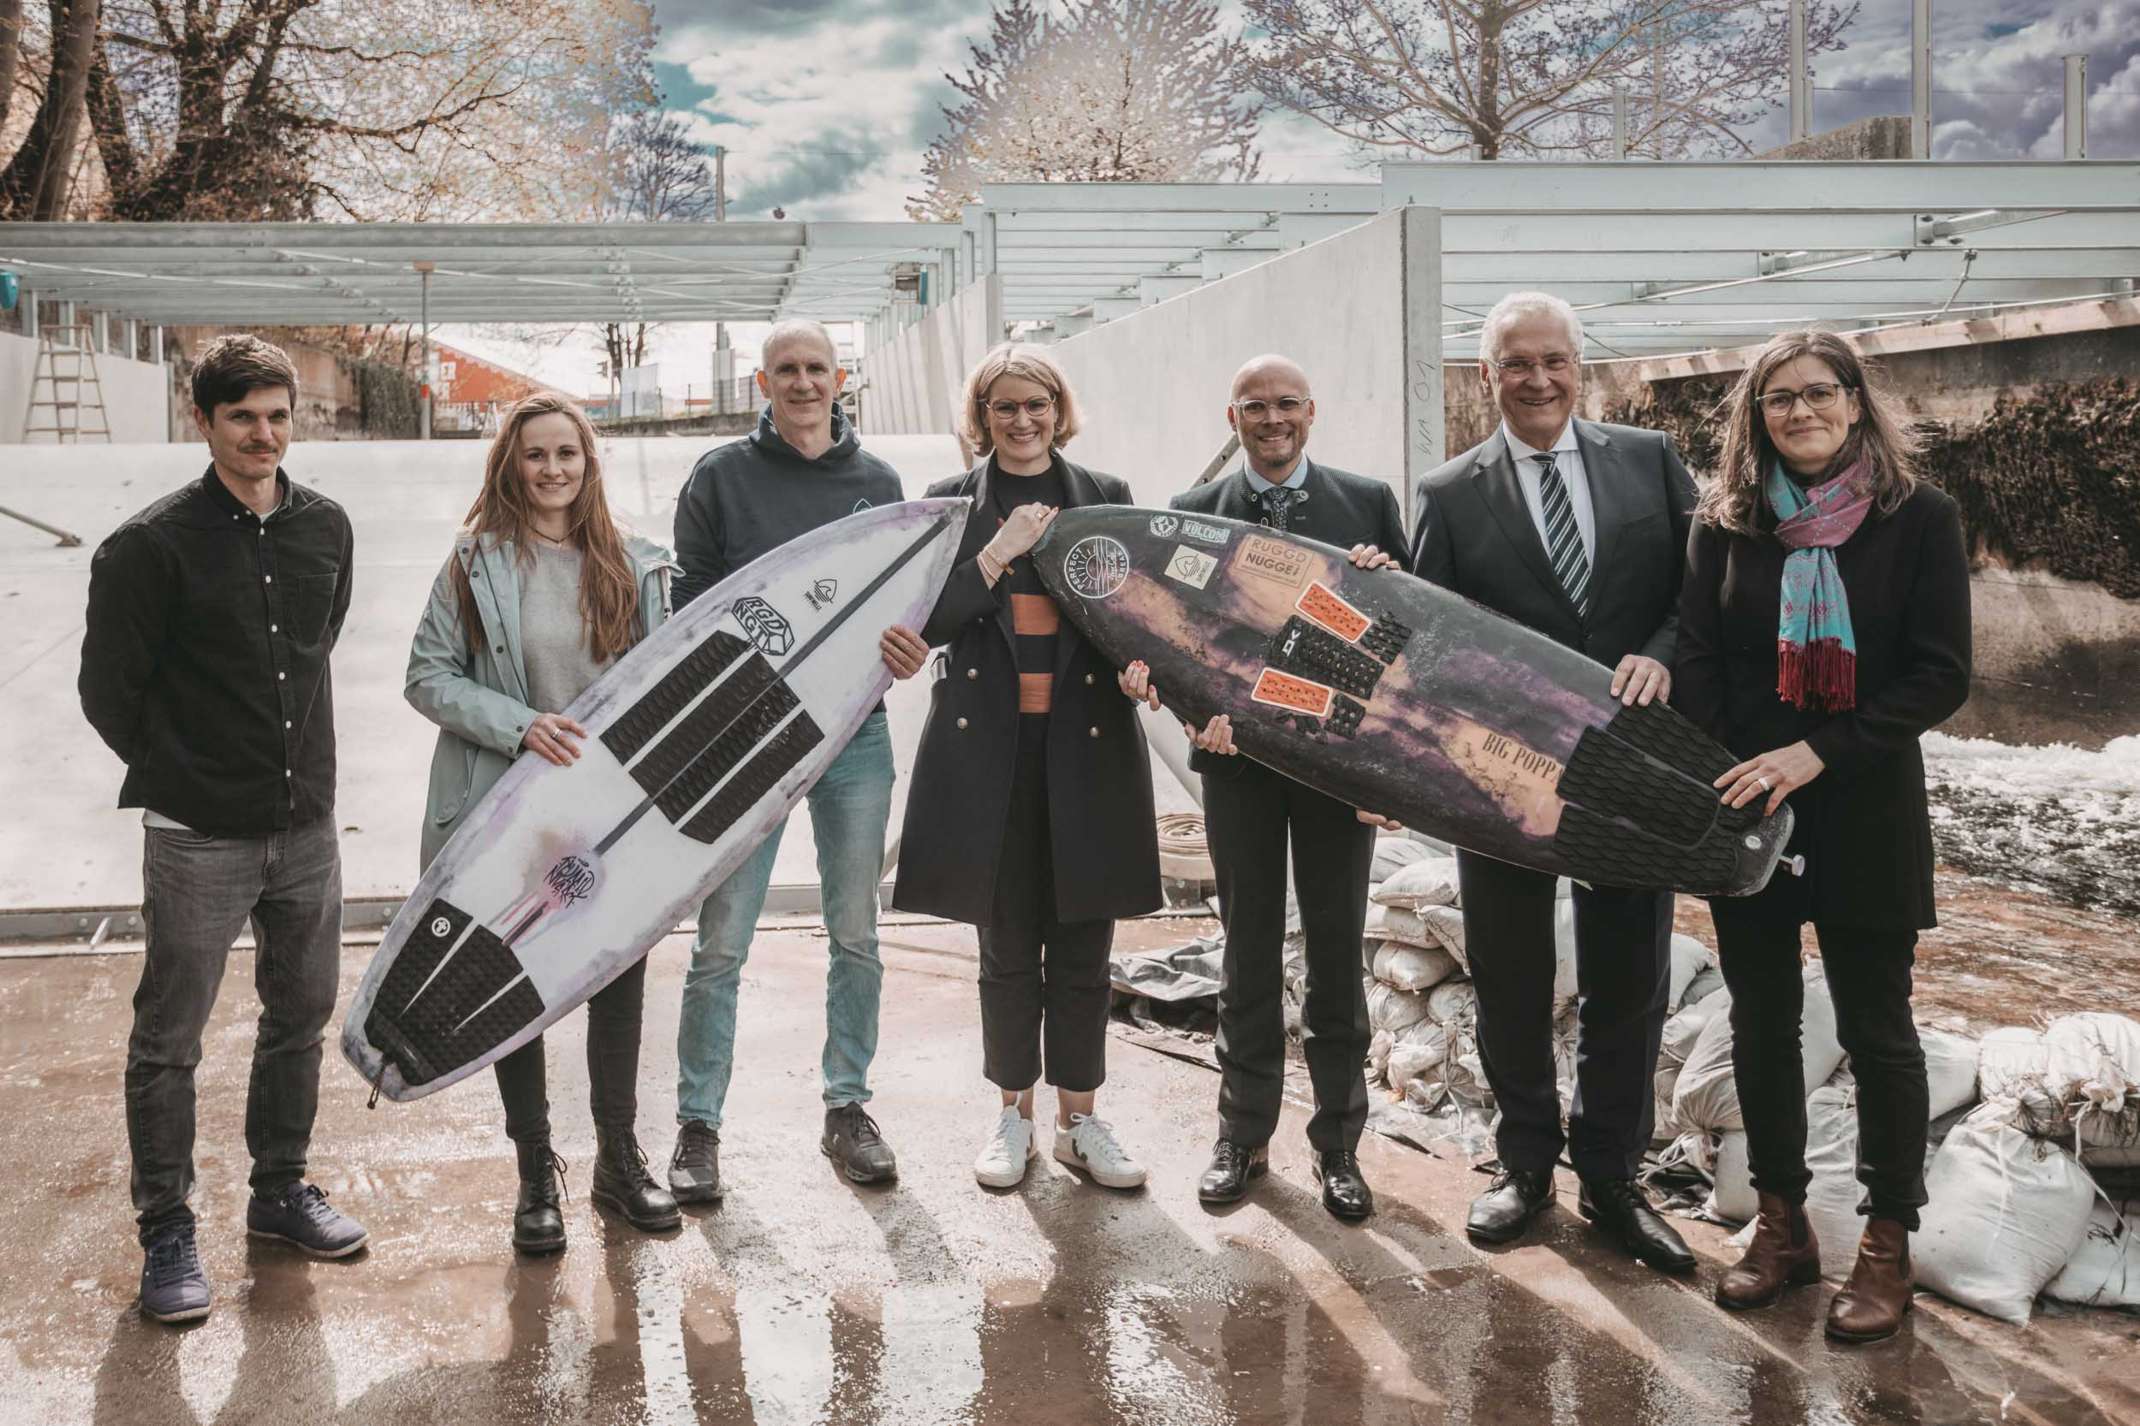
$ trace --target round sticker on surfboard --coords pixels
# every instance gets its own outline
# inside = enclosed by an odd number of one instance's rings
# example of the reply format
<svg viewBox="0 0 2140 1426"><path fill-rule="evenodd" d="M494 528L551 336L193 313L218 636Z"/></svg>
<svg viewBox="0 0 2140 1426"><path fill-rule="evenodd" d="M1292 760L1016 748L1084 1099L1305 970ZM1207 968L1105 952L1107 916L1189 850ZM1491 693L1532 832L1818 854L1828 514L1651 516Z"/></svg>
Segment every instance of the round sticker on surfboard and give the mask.
<svg viewBox="0 0 2140 1426"><path fill-rule="evenodd" d="M1130 570L1130 557L1124 545L1109 536L1092 536L1078 541L1065 555L1063 567L1065 580L1072 590L1086 598L1103 599L1117 592L1127 580Z"/></svg>

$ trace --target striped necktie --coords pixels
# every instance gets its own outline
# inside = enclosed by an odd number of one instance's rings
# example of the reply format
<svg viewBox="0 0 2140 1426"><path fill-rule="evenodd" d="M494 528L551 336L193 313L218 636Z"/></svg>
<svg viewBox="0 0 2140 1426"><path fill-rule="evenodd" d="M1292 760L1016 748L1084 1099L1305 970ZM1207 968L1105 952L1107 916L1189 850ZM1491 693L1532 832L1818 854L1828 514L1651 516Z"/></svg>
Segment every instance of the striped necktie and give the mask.
<svg viewBox="0 0 2140 1426"><path fill-rule="evenodd" d="M1588 618L1590 569L1565 484L1557 468L1554 454L1547 452L1532 457L1540 463L1540 492L1549 558L1556 575L1581 618Z"/></svg>

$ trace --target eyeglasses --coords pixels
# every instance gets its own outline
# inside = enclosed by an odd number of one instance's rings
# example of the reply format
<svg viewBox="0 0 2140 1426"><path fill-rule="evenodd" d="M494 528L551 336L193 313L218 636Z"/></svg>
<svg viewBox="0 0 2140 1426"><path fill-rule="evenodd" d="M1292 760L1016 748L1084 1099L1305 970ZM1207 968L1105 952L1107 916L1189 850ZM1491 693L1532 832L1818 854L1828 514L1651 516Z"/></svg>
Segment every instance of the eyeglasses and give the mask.
<svg viewBox="0 0 2140 1426"><path fill-rule="evenodd" d="M1576 364L1570 356L1556 353L1539 360L1520 357L1497 360L1492 363L1503 376L1519 380L1526 379L1536 370L1541 368L1550 374L1557 375L1564 373Z"/></svg>
<svg viewBox="0 0 2140 1426"><path fill-rule="evenodd" d="M1846 387L1836 383L1817 383L1798 391L1784 389L1765 392L1756 401L1768 416L1778 418L1786 417L1798 401L1802 400L1809 410L1820 411L1832 406Z"/></svg>
<svg viewBox="0 0 2140 1426"><path fill-rule="evenodd" d="M1259 419L1274 410L1284 416L1294 416L1311 404L1312 398L1293 395L1288 395L1273 401L1252 398L1231 402L1232 407L1243 416L1252 419Z"/></svg>
<svg viewBox="0 0 2140 1426"><path fill-rule="evenodd" d="M1046 416L1055 406L1055 397L1043 395L1030 398L1021 403L1008 400L999 400L986 403L986 409L999 420L1008 421L1015 419L1021 413L1036 420Z"/></svg>

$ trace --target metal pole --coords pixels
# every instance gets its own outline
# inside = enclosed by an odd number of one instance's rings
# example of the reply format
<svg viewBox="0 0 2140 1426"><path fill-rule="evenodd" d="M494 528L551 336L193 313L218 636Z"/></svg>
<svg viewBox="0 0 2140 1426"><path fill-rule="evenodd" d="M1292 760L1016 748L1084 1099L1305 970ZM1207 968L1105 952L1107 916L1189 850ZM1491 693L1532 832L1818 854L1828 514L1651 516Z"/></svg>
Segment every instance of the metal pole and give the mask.
<svg viewBox="0 0 2140 1426"><path fill-rule="evenodd" d="M1629 143L1628 138L1629 96L1625 83L1616 83L1613 92L1612 123L1612 153L1615 160L1625 160L1628 156Z"/></svg>
<svg viewBox="0 0 2140 1426"><path fill-rule="evenodd" d="M1912 102L1912 158L1930 159L1931 101L1931 0L1913 0L1911 48Z"/></svg>
<svg viewBox="0 0 2140 1426"><path fill-rule="evenodd" d="M2064 157L2069 160L2080 160L2086 157L2087 136L2086 53L2064 55Z"/></svg>
<svg viewBox="0 0 2140 1426"><path fill-rule="evenodd" d="M1806 107L1808 85L1806 81L1806 21L1804 0L1791 0L1789 14L1789 142L1796 143L1808 137L1810 129Z"/></svg>
<svg viewBox="0 0 2140 1426"><path fill-rule="evenodd" d="M420 439L427 441L432 438L432 406L433 396L431 382L431 341L428 311L428 296L430 281L435 264L427 260L418 260L412 264L420 276L421 293L420 310L422 333L420 396Z"/></svg>
<svg viewBox="0 0 2140 1426"><path fill-rule="evenodd" d="M714 200L714 216L716 221L725 221L726 214L725 167L726 147L716 145L714 149L715 167Z"/></svg>

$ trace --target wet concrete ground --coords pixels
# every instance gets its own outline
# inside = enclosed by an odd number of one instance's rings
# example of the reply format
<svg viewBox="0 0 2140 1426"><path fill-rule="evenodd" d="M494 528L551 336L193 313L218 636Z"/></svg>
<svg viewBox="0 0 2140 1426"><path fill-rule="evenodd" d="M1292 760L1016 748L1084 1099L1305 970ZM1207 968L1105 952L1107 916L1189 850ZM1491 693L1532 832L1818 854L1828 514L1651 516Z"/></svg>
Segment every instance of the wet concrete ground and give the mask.
<svg viewBox="0 0 2140 1426"><path fill-rule="evenodd" d="M980 1079L970 931L888 925L883 1032L872 1107L902 1159L896 1188L848 1186L816 1154L823 941L806 932L765 933L745 976L738 1066L723 1147L730 1197L668 1236L643 1238L585 1200L590 1142L578 1015L551 1035L553 1117L570 1164L567 1253L516 1263L507 1241L513 1167L488 1076L426 1101L365 1111L365 1088L330 1049L313 1174L374 1236L360 1257L326 1265L244 1239L243 1097L254 1013L247 954L236 953L201 1071L200 1213L218 1307L206 1323L180 1331L140 1320L120 1102L121 1057L137 955L0 961L0 1245L0 1422L821 1423L1601 1422L2131 1422L2140 1417L2140 1320L2100 1313L2055 1314L2017 1331L1924 1296L1901 1338L1870 1349L1832 1349L1819 1333L1826 1289L1805 1289L1768 1313L1728 1318L1706 1299L1723 1255L1720 1230L1685 1224L1704 1266L1694 1282L1666 1280L1600 1246L1573 1213L1573 1181L1525 1245L1484 1253L1461 1237L1463 1206L1484 1183L1467 1165L1370 1138L1361 1155L1382 1209L1366 1227L1340 1226L1318 1206L1296 1108L1274 1142L1274 1173L1244 1206L1214 1215L1193 1198L1212 1132L1213 1076L1117 1040L1101 1106L1153 1173L1149 1191L1124 1195L1093 1187L1043 1158L1019 1191L977 1190L969 1166L993 1107ZM670 1147L676 1002L686 946L674 937L654 952L642 1080L641 1136L658 1161ZM353 944L345 958L345 995L370 953Z"/></svg>

